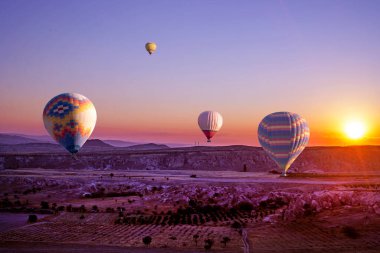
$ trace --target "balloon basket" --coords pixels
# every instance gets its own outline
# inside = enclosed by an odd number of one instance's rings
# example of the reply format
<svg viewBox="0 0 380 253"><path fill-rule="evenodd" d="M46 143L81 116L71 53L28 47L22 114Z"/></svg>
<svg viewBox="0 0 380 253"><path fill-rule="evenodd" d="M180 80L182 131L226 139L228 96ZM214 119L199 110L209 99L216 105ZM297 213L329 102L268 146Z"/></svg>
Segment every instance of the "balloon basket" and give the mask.
<svg viewBox="0 0 380 253"><path fill-rule="evenodd" d="M79 159L76 154L72 154L72 158L77 161L79 160Z"/></svg>

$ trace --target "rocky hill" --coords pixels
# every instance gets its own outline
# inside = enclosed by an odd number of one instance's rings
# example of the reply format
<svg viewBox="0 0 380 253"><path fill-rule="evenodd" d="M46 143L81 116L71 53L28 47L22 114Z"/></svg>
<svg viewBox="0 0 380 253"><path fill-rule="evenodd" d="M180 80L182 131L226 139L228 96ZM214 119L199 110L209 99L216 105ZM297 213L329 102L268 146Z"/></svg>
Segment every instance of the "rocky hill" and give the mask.
<svg viewBox="0 0 380 253"><path fill-rule="evenodd" d="M0 133L0 144L12 145L17 144L33 143L38 142L36 139L29 138L21 136L9 134L4 134Z"/></svg>
<svg viewBox="0 0 380 253"><path fill-rule="evenodd" d="M278 169L276 165L260 147L235 146L226 147L210 147L168 148L149 150L129 150L124 148L96 151L84 151L79 153L76 160L65 152L30 153L18 154L6 153L0 154L0 169L35 168L52 168L67 169L72 168L79 169L83 168L102 169L137 170L209 170L222 171L220 170L242 171L245 164L249 172L263 172ZM380 172L380 146L356 146L352 147L308 147L293 164L290 171L299 172L310 172L314 173L333 172L370 174L374 172Z"/></svg>
<svg viewBox="0 0 380 253"><path fill-rule="evenodd" d="M0 144L0 154L38 154L36 153L46 154L59 153L60 155L68 153L60 144L54 143L49 143L33 142L31 143L9 144ZM140 150L151 150L166 149L170 148L167 145L150 143L144 144L133 145L126 147L115 147L101 140L97 139L89 139L83 146L80 151L80 153L90 153L113 152L129 151Z"/></svg>

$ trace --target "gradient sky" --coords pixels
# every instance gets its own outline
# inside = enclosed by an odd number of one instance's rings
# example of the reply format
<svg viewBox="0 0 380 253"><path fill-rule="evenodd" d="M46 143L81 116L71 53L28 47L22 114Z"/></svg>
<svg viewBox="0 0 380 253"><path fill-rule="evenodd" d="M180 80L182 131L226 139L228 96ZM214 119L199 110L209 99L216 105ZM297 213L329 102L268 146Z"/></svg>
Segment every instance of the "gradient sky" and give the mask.
<svg viewBox="0 0 380 253"><path fill-rule="evenodd" d="M149 142L204 143L205 139L197 124L197 115L205 110L218 110L224 116L224 127L214 138L214 145L238 144L257 145L257 127L263 116L276 111L291 111L300 114L308 121L311 131L310 145L380 144L380 1L341 0L295 1L140 1L88 0L74 1L0 0L0 132L32 134L46 134L42 120L42 110L49 99L63 92L75 92L85 95L94 103L99 116L93 137ZM343 124L352 119L363 120L368 127L366 138L357 143L349 142L342 134ZM158 46L157 53L149 57L144 47L146 41L155 41Z"/></svg>

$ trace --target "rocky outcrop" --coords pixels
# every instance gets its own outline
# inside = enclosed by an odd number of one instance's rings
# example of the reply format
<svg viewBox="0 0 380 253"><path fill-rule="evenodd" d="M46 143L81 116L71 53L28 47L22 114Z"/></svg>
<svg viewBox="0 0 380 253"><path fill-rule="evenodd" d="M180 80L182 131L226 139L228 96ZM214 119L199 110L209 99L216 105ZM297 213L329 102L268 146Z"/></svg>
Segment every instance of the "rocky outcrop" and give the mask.
<svg viewBox="0 0 380 253"><path fill-rule="evenodd" d="M158 170L162 169L169 170L175 169L194 170L211 170L218 171L222 170L239 171L243 171L244 165L247 165L247 171L254 172L264 172L279 168L276 165L266 154L261 148L240 146L231 146L229 147L200 147L169 149L148 151L106 151L82 152L76 156L80 159L76 160L66 153L59 152L53 153L19 154L0 154L0 169L35 168L68 169L79 169L83 168L102 169L125 170ZM320 173L325 172L340 172L349 173L354 172L364 174L371 174L371 172L380 170L380 147L374 146L364 146L360 147L315 147L307 148L294 163L289 171L300 172Z"/></svg>

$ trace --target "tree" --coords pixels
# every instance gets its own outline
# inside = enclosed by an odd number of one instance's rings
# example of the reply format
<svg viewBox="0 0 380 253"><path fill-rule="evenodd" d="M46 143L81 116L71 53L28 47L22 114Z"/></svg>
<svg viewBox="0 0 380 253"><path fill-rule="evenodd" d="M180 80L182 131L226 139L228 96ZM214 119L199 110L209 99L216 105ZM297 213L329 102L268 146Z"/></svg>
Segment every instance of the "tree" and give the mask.
<svg viewBox="0 0 380 253"><path fill-rule="evenodd" d="M239 222L235 221L234 222L231 226L232 228L236 229L240 229L242 226Z"/></svg>
<svg viewBox="0 0 380 253"><path fill-rule="evenodd" d="M92 212L99 212L99 207L98 209L97 205L93 205L92 208Z"/></svg>
<svg viewBox="0 0 380 253"><path fill-rule="evenodd" d="M33 223L38 221L36 220L38 220L36 215L32 214L34 215L29 215L28 220L29 223Z"/></svg>
<svg viewBox="0 0 380 253"><path fill-rule="evenodd" d="M15 156L5 156L4 159L4 169L17 169L19 167L18 162L18 161Z"/></svg>
<svg viewBox="0 0 380 253"><path fill-rule="evenodd" d="M227 236L223 237L223 240L220 242L224 244L224 247L226 247L226 244L230 241L232 240Z"/></svg>
<svg viewBox="0 0 380 253"><path fill-rule="evenodd" d="M360 237L360 234L359 233L354 227L350 226L344 226L342 229L343 234L348 237L352 239L356 239Z"/></svg>
<svg viewBox="0 0 380 253"><path fill-rule="evenodd" d="M214 243L215 242L211 239L207 239L203 242L205 242L204 249L206 250L210 250Z"/></svg>
<svg viewBox="0 0 380 253"><path fill-rule="evenodd" d="M148 246L149 246L152 241L152 238L149 236L145 236L142 240L145 245Z"/></svg>
<svg viewBox="0 0 380 253"><path fill-rule="evenodd" d="M197 234L193 235L193 240L195 243L197 247L198 240L199 238L199 236L200 235Z"/></svg>
<svg viewBox="0 0 380 253"><path fill-rule="evenodd" d="M49 209L49 203L45 201L41 201L40 206L41 204L41 209Z"/></svg>
<svg viewBox="0 0 380 253"><path fill-rule="evenodd" d="M253 209L254 208L253 204L247 201L243 201L237 204L239 205L236 206L236 210L237 209L243 212L251 212Z"/></svg>
<svg viewBox="0 0 380 253"><path fill-rule="evenodd" d="M247 172L247 165L245 163L243 167L243 172Z"/></svg>

